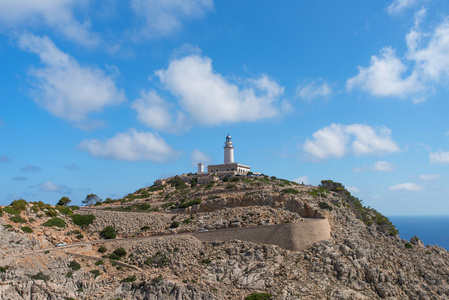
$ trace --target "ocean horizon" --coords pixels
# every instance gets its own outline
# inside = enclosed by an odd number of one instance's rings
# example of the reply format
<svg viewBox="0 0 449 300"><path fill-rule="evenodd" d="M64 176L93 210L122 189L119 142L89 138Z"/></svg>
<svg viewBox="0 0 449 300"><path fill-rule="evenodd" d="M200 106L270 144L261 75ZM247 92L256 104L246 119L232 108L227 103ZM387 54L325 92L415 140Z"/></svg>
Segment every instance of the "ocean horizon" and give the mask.
<svg viewBox="0 0 449 300"><path fill-rule="evenodd" d="M409 241L411 237L416 236L426 245L428 244L433 245L437 245L446 249L449 250L449 215L442 215L438 216L389 216L390 221L394 224L399 231L399 237Z"/></svg>

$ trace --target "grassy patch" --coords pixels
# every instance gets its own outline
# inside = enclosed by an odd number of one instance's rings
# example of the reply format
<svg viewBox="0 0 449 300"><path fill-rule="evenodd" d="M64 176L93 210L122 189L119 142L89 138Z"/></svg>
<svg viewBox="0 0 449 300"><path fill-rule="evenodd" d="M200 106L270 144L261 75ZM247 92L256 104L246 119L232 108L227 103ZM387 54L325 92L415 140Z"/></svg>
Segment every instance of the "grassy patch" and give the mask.
<svg viewBox="0 0 449 300"><path fill-rule="evenodd" d="M43 222L43 226L50 227L54 227L65 228L67 224L66 223L65 221L57 217L55 218L53 218L44 223Z"/></svg>
<svg viewBox="0 0 449 300"><path fill-rule="evenodd" d="M23 226L25 227L21 227L21 230L26 233L32 233L33 231L33 229L27 226Z"/></svg>
<svg viewBox="0 0 449 300"><path fill-rule="evenodd" d="M86 228L90 225L92 224L96 217L94 217L96 216L91 214L85 215L74 214L73 216L72 214L72 219L75 225L77 225L81 227L82 228Z"/></svg>
<svg viewBox="0 0 449 300"><path fill-rule="evenodd" d="M27 221L19 216L13 216L9 218L12 222L17 223L26 223Z"/></svg>
<svg viewBox="0 0 449 300"><path fill-rule="evenodd" d="M293 188L287 188L280 191L284 194L299 194L299 191Z"/></svg>

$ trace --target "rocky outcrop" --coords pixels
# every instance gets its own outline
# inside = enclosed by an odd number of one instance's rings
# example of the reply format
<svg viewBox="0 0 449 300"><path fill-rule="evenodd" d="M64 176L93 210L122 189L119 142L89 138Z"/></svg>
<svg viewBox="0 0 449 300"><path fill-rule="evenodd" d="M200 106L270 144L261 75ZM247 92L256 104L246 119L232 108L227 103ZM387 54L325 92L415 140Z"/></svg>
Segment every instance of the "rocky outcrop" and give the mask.
<svg viewBox="0 0 449 300"><path fill-rule="evenodd" d="M11 254L45 247L49 244L39 238L49 234L59 238L70 233L74 225L69 229L39 229L39 224L34 225L35 233L22 233L17 224L8 229L0 228L2 255L0 259L0 298L5 299L181 299L242 299L254 292L270 293L277 299L449 299L449 252L437 246L426 246L416 237L407 242L383 229L382 220L369 217L380 217L372 211L364 211L364 223L360 218L361 211L341 193L317 194L317 187L289 185L294 191L285 191L286 181L265 178L241 180L229 188L229 183L222 182L214 185L179 189L172 187L149 194L148 200L152 207L162 207L165 203L185 201L201 197L201 204L185 209L171 209L166 206L157 212L138 213L101 210L81 210L76 213L95 214L97 218L87 231L80 229L86 238L95 239L98 231L109 225L115 226L121 237L138 235L143 232L153 237L142 239L126 239L109 241L79 249L80 257L72 257L62 253L68 249L15 256ZM287 229L285 235L275 230L270 235L275 239L305 240L316 234L327 232L327 239L309 243L304 248L283 248L260 239L264 235L257 230L267 230L271 227ZM296 226L309 224L307 217L315 217L320 224L327 224L327 229L312 226L307 230L295 231ZM102 260L102 256L121 260L120 266L109 259ZM190 232L197 232L201 227L210 230L193 236ZM230 228L227 238L219 233ZM79 264L79 268L73 268L73 260ZM157 235L161 233L173 233L173 235ZM7 224L4 216L0 221ZM255 233L245 237L251 230Z"/></svg>

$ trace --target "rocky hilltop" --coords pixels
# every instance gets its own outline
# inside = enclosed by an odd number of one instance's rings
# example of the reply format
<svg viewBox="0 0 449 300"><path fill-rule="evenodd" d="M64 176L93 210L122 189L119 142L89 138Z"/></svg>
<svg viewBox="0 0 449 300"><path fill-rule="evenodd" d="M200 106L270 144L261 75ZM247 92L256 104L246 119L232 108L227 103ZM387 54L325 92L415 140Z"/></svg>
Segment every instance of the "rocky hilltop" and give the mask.
<svg viewBox="0 0 449 300"><path fill-rule="evenodd" d="M320 186L307 186L269 176L247 176L225 177L199 185L194 173L169 178L154 186L143 188L121 199L99 201L88 207L54 206L38 202L29 203L21 199L1 208L0 299L287 299L449 299L449 256L446 250L437 246L424 245L416 236L410 242L400 239L394 226L389 220L374 209L365 207L340 184L329 180L323 181ZM320 226L309 226L314 219Z"/></svg>

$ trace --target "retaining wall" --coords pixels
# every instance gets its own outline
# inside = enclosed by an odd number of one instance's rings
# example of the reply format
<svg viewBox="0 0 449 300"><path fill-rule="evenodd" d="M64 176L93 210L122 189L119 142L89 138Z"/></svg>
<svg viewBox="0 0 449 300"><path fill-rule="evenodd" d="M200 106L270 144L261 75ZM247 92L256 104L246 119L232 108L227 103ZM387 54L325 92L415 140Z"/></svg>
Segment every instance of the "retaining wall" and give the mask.
<svg viewBox="0 0 449 300"><path fill-rule="evenodd" d="M303 222L287 223L283 224L241 228L218 230L194 233L194 236L202 241L212 241L217 240L222 241L239 240L258 243L272 244L288 250L299 251L309 248L313 243L330 239L330 227L327 219L306 218Z"/></svg>

